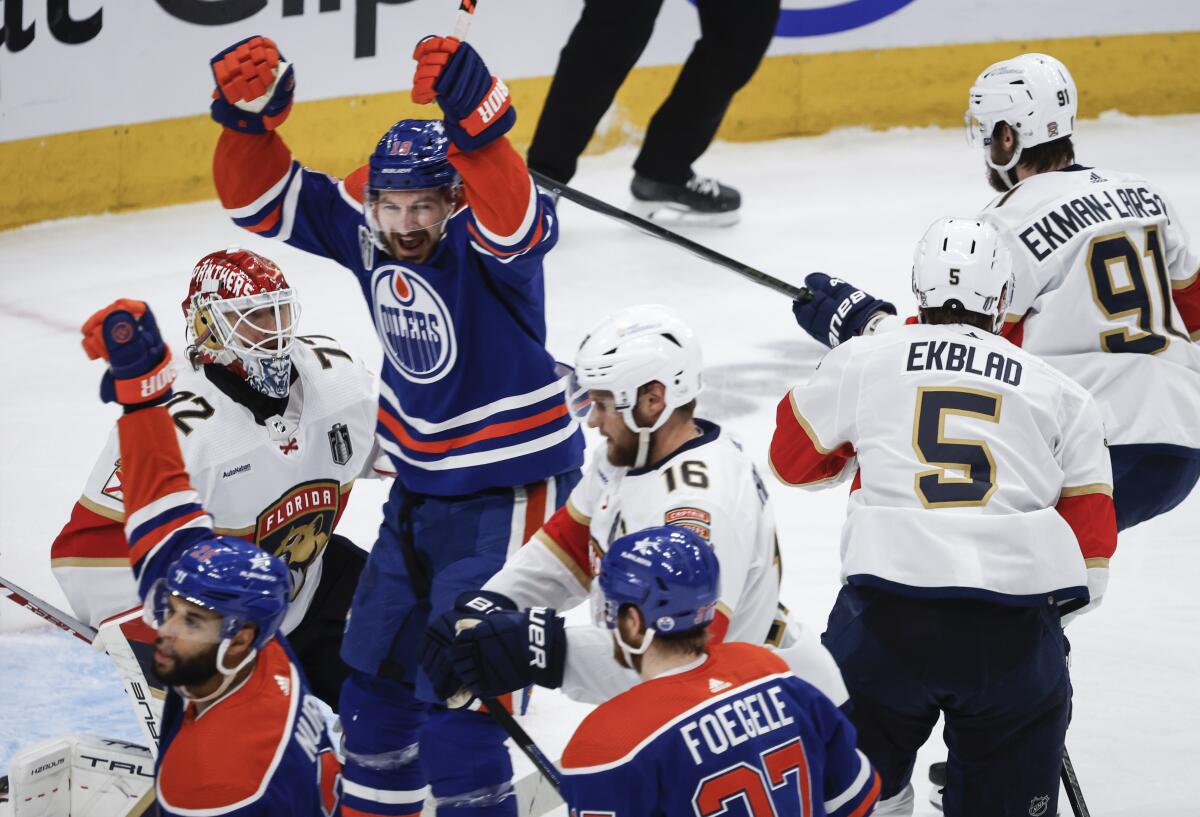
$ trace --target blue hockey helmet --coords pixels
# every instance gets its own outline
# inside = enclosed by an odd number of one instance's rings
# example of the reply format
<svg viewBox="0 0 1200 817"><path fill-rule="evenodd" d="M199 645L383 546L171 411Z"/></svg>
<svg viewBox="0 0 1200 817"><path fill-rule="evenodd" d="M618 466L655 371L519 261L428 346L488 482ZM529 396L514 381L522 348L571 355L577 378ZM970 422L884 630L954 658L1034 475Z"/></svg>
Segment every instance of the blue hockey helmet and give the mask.
<svg viewBox="0 0 1200 817"><path fill-rule="evenodd" d="M404 119L394 124L379 141L369 160L368 189L373 190L410 190L434 188L457 185L459 176L447 157L450 142L441 120Z"/></svg>
<svg viewBox="0 0 1200 817"><path fill-rule="evenodd" d="M664 633L684 633L707 625L714 619L720 588L720 572L718 560L710 544L694 531L682 526L661 526L647 529L624 536L614 542L602 558L598 583L603 600L596 610L598 621L611 629L616 629L618 613L623 605L632 604L640 610L646 621L648 630ZM642 652L649 644L648 638L640 649L631 652Z"/></svg>
<svg viewBox="0 0 1200 817"><path fill-rule="evenodd" d="M169 598L175 596L221 615L219 659L222 659L231 639L247 624L256 624L257 630L252 646L257 652L276 634L288 609L291 582L288 568L283 561L241 538L230 536L220 536L190 547L168 569L165 577L156 582L150 593L155 626L161 625L169 609ZM224 673L223 661L218 659L218 668Z"/></svg>

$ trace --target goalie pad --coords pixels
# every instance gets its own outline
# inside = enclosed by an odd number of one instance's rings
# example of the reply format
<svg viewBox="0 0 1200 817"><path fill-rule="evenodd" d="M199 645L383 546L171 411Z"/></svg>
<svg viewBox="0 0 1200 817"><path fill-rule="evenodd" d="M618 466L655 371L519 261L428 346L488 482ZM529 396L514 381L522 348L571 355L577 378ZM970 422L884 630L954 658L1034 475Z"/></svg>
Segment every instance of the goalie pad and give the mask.
<svg viewBox="0 0 1200 817"><path fill-rule="evenodd" d="M157 757L160 725L166 690L157 680L153 680L153 657L156 632L143 621L141 606L105 619L100 626L93 646L106 652L113 661L127 692L137 720L151 752Z"/></svg>
<svg viewBox="0 0 1200 817"><path fill-rule="evenodd" d="M147 748L122 741L91 736L73 736L44 742L19 752L11 758L9 770L10 796L14 817L135 817L148 812L153 802L154 759Z"/></svg>

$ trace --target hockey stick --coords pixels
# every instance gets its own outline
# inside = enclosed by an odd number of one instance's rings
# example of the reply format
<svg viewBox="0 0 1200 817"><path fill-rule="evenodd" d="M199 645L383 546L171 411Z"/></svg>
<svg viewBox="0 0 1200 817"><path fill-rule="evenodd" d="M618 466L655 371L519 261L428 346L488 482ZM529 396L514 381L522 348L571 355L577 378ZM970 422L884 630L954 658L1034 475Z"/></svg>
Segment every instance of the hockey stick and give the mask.
<svg viewBox="0 0 1200 817"><path fill-rule="evenodd" d="M558 770L523 728L516 721L504 705L493 698L482 698L481 702L514 742L561 797L561 777Z"/></svg>
<svg viewBox="0 0 1200 817"><path fill-rule="evenodd" d="M1061 779L1065 789L1067 797L1075 817L1090 817L1090 813L1085 801L1069 754L1064 747L1064 751L1061 772Z"/></svg>
<svg viewBox="0 0 1200 817"><path fill-rule="evenodd" d="M476 6L475 0L460 0L459 9L456 16L453 36L460 41L465 41Z"/></svg>
<svg viewBox="0 0 1200 817"><path fill-rule="evenodd" d="M811 299L811 294L806 287L797 287L685 237L668 229L550 178L532 169L531 174L538 185L550 192L600 214L635 227L643 232L666 241L700 258L730 270L758 284L795 300L807 301Z"/></svg>
<svg viewBox="0 0 1200 817"><path fill-rule="evenodd" d="M96 639L97 630L49 604L5 578L0 577L0 594L61 629L90 644Z"/></svg>

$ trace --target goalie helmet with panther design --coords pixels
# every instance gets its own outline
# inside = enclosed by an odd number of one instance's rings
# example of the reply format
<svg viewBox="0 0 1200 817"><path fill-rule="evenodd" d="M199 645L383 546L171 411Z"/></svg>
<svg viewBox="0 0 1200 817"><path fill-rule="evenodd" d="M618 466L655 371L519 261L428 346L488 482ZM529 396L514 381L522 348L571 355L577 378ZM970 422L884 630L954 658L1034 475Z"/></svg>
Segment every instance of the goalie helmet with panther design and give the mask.
<svg viewBox="0 0 1200 817"><path fill-rule="evenodd" d="M226 366L247 381L252 388L269 397L287 397L291 381L291 353L301 308L279 267L269 259L245 249L231 248L208 254L199 261L192 272L188 294L182 304L187 323L188 355L194 362Z"/></svg>

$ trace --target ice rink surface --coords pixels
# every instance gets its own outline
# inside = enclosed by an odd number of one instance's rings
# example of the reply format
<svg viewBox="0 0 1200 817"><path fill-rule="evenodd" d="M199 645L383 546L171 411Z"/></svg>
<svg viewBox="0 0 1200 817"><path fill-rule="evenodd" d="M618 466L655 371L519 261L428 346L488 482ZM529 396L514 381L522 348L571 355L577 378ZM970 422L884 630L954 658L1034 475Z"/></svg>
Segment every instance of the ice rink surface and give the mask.
<svg viewBox="0 0 1200 817"><path fill-rule="evenodd" d="M0 234L0 332L5 388L0 394L0 574L56 604L66 603L48 567L48 546L63 524L118 412L96 398L101 369L80 350L77 328L94 309L122 296L148 300L178 352L183 344L182 300L193 263L223 245L245 245L278 260L303 302L302 333L331 334L377 368L380 354L370 317L353 276L336 265L236 230L214 201L143 212L51 222ZM840 131L819 137L747 145L717 144L697 167L741 188L745 201L741 225L721 231L689 231L688 236L797 285L814 269L839 274L909 310L911 250L927 225L942 215L971 215L990 200L979 152L967 148L959 130ZM1200 756L1200 611L1193 571L1200 545L1200 495L1170 513L1122 535L1104 607L1071 625L1075 711L1067 741L1092 812L1100 816L1198 813L1193 775ZM588 328L609 311L636 302L670 303L693 324L704 346L706 386L697 414L727 424L764 466L776 403L790 385L804 380L823 352L795 326L786 299L657 240L563 202L559 210L563 238L546 262L549 348L568 361ZM80 731L136 739L136 726L107 660L4 601L0 605L0 772L15 749L36 739ZM1175 216L1200 236L1200 116L1141 118L1107 115L1081 122L1075 134L1080 163L1146 174L1173 201ZM776 484L772 490L785 564L784 602L807 624L820 630L838 588L838 536L844 513L845 487L810 494ZM586 708L539 689L523 724L555 759ZM583 161L574 186L625 207L632 148ZM387 485L359 481L339 530L367 548L372 544ZM945 755L937 733L916 764L917 814L931 814L924 769ZM531 767L518 756L519 774Z"/></svg>

